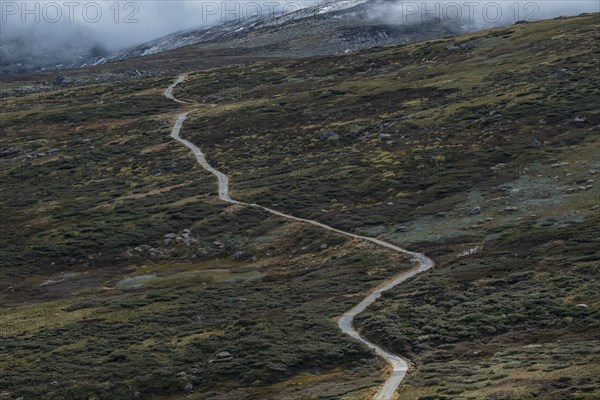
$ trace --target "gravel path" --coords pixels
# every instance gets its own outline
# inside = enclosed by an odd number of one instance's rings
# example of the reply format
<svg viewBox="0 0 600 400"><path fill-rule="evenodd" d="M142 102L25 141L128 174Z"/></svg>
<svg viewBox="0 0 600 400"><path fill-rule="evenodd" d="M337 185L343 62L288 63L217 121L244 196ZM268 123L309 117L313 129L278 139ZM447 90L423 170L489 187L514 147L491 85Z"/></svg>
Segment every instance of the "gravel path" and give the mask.
<svg viewBox="0 0 600 400"><path fill-rule="evenodd" d="M258 208L280 217L308 224L352 238L368 241L395 251L411 256L419 266L408 272L404 272L372 291L358 304L339 318L338 325L343 332L366 345L387 361L392 368L392 374L373 399L378 400L391 400L404 377L409 367L408 361L400 356L394 354L367 340L353 328L353 319L379 298L382 293L413 277L418 274L434 267L434 262L426 256L420 253L410 251L378 239L354 234L340 230L318 222L297 217L259 205L240 202L232 199L229 194L229 180L227 176L214 168L208 163L200 148L179 136L182 127L192 110L179 115L172 130L171 137L190 149L201 166L206 170L218 178L219 198L225 202ZM182 104L190 104L176 98L173 94L174 88L185 80L186 76L182 75L170 86L164 91L165 97Z"/></svg>

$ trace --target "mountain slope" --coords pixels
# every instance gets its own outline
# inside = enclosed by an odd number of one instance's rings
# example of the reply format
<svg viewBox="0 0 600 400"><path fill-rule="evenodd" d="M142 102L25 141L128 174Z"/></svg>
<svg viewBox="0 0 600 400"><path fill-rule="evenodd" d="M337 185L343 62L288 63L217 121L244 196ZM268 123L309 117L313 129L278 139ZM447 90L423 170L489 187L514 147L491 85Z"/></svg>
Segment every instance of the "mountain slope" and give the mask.
<svg viewBox="0 0 600 400"><path fill-rule="evenodd" d="M372 11L378 2L374 0L344 0L308 7L280 16L258 16L244 20L234 21L208 28L173 34L132 49L123 51L113 56L99 59L91 62L105 62L155 54L187 46L200 44L209 49L223 49L230 48L249 49L269 55L286 56L329 54L355 50L383 45L406 43L432 38L437 38L460 32L462 28L441 23L420 23L392 24L384 22L382 18L374 17Z"/></svg>
<svg viewBox="0 0 600 400"><path fill-rule="evenodd" d="M191 115L180 134L203 150L212 165L229 176L232 197L403 246L433 257L438 266L381 298L359 318L361 332L370 340L408 355L416 366L400 390L402 398L597 399L599 305L597 272L598 250L598 87L598 14L501 28L452 38L333 56L275 60L195 71L174 93L201 110ZM0 144L2 229L0 267L0 353L9 354L0 365L4 398L239 399L373 398L387 374L385 364L339 331L335 320L388 278L413 267L409 260L381 248L271 216L256 209L224 204L218 199L216 180L168 136L177 115L188 110L162 96L176 75L58 87L39 93L3 96ZM162 65L174 70L193 65L175 57L193 53L184 48L163 54ZM11 85L30 84L32 76L12 77ZM104 71L119 71L124 63L96 67ZM140 68L145 59L131 59L127 67Z"/></svg>
<svg viewBox="0 0 600 400"><path fill-rule="evenodd" d="M372 10L379 2L375 0L344 0L308 7L282 15L258 15L245 19L239 19L206 28L177 32L130 49L109 53L97 45L90 49L86 48L85 40L73 40L65 41L67 37L80 37L77 30L68 35L51 35L51 40L42 36L37 40L44 45L36 47L24 46L21 36L2 35L0 51L2 56L0 68L2 74L92 66L110 62L123 61L138 57L145 57L191 46L187 51L221 51L243 53L247 56L260 57L302 56L338 53L384 45L407 43L456 34L462 31L461 27L440 23L417 23L393 24L373 15Z"/></svg>

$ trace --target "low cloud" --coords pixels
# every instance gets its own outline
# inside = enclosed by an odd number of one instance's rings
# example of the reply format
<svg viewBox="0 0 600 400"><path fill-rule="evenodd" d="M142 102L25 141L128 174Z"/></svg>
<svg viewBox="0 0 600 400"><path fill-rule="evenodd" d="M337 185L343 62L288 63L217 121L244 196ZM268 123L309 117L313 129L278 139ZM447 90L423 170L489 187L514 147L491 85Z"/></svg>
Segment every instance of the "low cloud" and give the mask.
<svg viewBox="0 0 600 400"><path fill-rule="evenodd" d="M531 21L552 18L560 16L570 16L588 12L599 12L599 2L595 0L571 1L555 1L551 0L533 1L475 1L471 0L453 1L439 1L381 0L374 3L370 11L371 18L390 24L411 24L432 21L459 25L469 30L486 28L512 24L518 21L525 20Z"/></svg>
<svg viewBox="0 0 600 400"><path fill-rule="evenodd" d="M77 63L77 59L134 46L177 31L204 27L238 19L243 19L258 15L270 17L327 2L322 0L269 1L203 1L198 0L114 1L88 1L64 0L20 1L0 0L0 67L22 63L52 66L66 60ZM600 11L598 0L570 1L473 1L469 0L451 1L409 1L380 0L367 2L372 4L369 14L375 20L389 24L412 24L427 21L439 21L458 25L466 30L482 29L487 27L510 24L523 19L533 20ZM362 0L343 0L338 3L342 5Z"/></svg>

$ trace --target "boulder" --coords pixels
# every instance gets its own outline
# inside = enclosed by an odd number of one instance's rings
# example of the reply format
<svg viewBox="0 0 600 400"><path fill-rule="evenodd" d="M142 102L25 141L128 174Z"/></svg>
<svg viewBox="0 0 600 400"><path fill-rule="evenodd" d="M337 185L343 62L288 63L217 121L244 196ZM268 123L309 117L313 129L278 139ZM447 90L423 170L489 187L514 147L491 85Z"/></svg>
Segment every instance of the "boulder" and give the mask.
<svg viewBox="0 0 600 400"><path fill-rule="evenodd" d="M204 372L200 365L194 365L188 369L188 373L193 376L197 376L195 377L202 375Z"/></svg>
<svg viewBox="0 0 600 400"><path fill-rule="evenodd" d="M340 137L338 133L331 131L327 131L320 134L320 140L325 141L334 140L338 140Z"/></svg>
<svg viewBox="0 0 600 400"><path fill-rule="evenodd" d="M481 214L481 208L479 205L468 212L468 215L477 215Z"/></svg>
<svg viewBox="0 0 600 400"><path fill-rule="evenodd" d="M62 75L57 75L55 79L54 80L54 84L59 85L69 84L72 83L72 78Z"/></svg>
<svg viewBox="0 0 600 400"><path fill-rule="evenodd" d="M227 362L233 359L234 358L232 354L226 351L224 351L219 353L218 353L215 358L209 361L209 365L210 364L214 363Z"/></svg>
<svg viewBox="0 0 600 400"><path fill-rule="evenodd" d="M2 149L4 150L0 151L0 158L12 158L16 157L22 153L22 151L20 148L16 148L12 147L14 148Z"/></svg>
<svg viewBox="0 0 600 400"><path fill-rule="evenodd" d="M233 259L237 261L242 261L248 258L249 258L249 256L246 252L242 251L236 251L233 256Z"/></svg>

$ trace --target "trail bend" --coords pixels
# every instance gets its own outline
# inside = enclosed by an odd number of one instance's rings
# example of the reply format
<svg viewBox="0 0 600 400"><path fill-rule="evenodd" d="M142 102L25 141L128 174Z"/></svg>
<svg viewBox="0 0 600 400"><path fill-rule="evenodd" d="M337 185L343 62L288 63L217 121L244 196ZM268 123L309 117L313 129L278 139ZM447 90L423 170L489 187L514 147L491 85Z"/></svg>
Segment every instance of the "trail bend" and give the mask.
<svg viewBox="0 0 600 400"><path fill-rule="evenodd" d="M389 290L415 276L434 267L433 260L421 253L410 251L379 239L355 234L338 229L316 221L298 217L256 204L245 203L232 199L229 193L229 178L223 173L217 170L208 163L204 154L199 147L185 139L181 138L180 133L184 123L190 114L197 110L192 110L178 115L170 136L186 147L191 150L200 166L215 176L218 182L218 195L221 200L228 203L257 208L284 218L311 225L352 238L363 240L411 256L419 266L409 271L401 273L373 290L359 303L340 317L338 321L338 325L342 332L361 342L373 350L381 357L386 360L392 369L390 376L375 396L373 400L392 400L397 389L404 378L409 367L408 360L398 355L392 353L364 338L353 326L354 318L377 300L385 291ZM168 98L180 104L193 104L177 99L173 93L174 88L186 79L186 75L180 75L176 81L165 90L164 95Z"/></svg>

